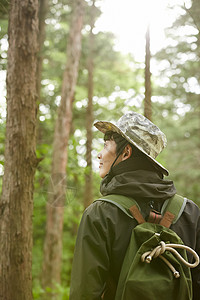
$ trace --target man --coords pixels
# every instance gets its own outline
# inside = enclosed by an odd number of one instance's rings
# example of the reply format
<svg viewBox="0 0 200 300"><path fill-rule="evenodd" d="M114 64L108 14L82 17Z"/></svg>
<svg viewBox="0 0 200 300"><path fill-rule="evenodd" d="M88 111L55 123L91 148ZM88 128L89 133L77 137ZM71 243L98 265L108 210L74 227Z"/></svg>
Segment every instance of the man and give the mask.
<svg viewBox="0 0 200 300"><path fill-rule="evenodd" d="M168 170L156 161L156 157L163 149L166 145L166 138L159 128L143 116L134 112L130 112L121 117L115 126L110 122L105 122L99 121L94 124L98 130L104 133L104 149L98 154L99 164L99 173L102 179L100 191L103 196L113 194L124 195L135 199L138 203L140 207L144 218L147 219L151 210L154 209L160 213L164 201L174 196L176 192L173 182L169 180L165 180L164 176L169 174ZM94 300L101 299L114 300L116 288L118 281L123 261L129 242L132 230L137 224L136 220L129 218L116 206L110 203L98 200L88 207L85 211L82 218L78 233L73 264L71 282L70 300ZM184 244L192 248L200 255L200 210L192 201L188 200L179 221L170 227L182 238ZM194 300L200 299L200 265L192 270ZM189 255L189 260L191 263L192 259Z"/></svg>

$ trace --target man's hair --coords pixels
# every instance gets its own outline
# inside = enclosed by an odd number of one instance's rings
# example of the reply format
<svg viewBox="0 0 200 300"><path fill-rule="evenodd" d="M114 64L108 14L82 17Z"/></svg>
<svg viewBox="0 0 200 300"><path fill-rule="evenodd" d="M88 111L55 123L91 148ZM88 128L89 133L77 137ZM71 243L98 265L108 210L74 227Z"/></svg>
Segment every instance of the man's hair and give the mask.
<svg viewBox="0 0 200 300"><path fill-rule="evenodd" d="M123 153L122 152L127 144L129 144L132 148L132 153L131 157L142 157L146 158L144 154L133 145L130 143L123 137L119 134L115 132L111 131L107 131L104 136L104 141L111 140L115 141L116 145L116 153L117 155L121 153Z"/></svg>

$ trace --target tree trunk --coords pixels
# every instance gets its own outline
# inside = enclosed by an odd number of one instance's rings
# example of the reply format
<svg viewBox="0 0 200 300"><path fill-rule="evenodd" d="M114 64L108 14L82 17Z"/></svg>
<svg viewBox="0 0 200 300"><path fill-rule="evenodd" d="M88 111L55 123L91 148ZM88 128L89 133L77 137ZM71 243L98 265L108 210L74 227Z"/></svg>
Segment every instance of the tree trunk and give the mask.
<svg viewBox="0 0 200 300"><path fill-rule="evenodd" d="M50 190L46 208L47 212L46 235L44 245L44 256L42 272L42 284L44 288L47 287L53 288L55 283L60 283L61 264L62 252L62 242L63 220L64 206L67 205L66 200L66 176L67 154L67 150L72 118L72 104L76 82L77 81L79 61L81 50L81 33L83 22L84 1L80 0L73 1L74 7L74 11L71 24L67 49L67 62L63 77L63 80L60 105L58 109L58 115L54 134L53 153ZM53 292L48 299L54 299Z"/></svg>
<svg viewBox="0 0 200 300"><path fill-rule="evenodd" d="M86 128L87 134L86 139L87 137L86 146L86 158L87 166L85 172L85 183L84 202L84 206L85 208L89 206L92 202L93 200L93 193L92 189L93 189L92 167L92 142L93 136L92 132L93 120L93 82L94 60L94 36L93 31L95 19L95 0L93 0L93 4L91 8L90 25L89 43L88 48L89 49L88 54L88 102L86 116Z"/></svg>
<svg viewBox="0 0 200 300"><path fill-rule="evenodd" d="M146 46L145 65L145 92L144 111L144 116L150 120L152 120L152 114L151 95L151 81L150 62L151 57L150 50L150 30L148 25L146 35Z"/></svg>
<svg viewBox="0 0 200 300"><path fill-rule="evenodd" d="M2 196L0 202L0 293L0 300L32 300L32 295L32 223L33 201L33 183L35 171L38 161L35 154L36 138L36 103L37 99L36 86L36 75L38 44L37 40L38 28L38 0L11 0L10 5L8 36L9 42L7 75L7 109L6 132L5 161L5 170L3 180Z"/></svg>

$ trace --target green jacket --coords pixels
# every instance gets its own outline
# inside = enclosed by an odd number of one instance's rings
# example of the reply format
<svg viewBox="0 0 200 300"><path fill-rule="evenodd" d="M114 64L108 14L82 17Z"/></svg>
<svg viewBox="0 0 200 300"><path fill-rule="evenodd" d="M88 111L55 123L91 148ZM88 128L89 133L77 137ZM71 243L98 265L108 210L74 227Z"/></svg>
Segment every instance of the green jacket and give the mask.
<svg viewBox="0 0 200 300"><path fill-rule="evenodd" d="M74 256L71 279L70 300L97 300L102 299L102 294L105 300L114 300L114 295L111 294L117 284L122 264L129 242L132 230L137 224L136 220L130 218L122 212L119 208L112 204L100 200L95 202L86 209L83 215L79 228ZM110 180L105 179L101 185L101 190L102 194L108 194L121 187L121 194L125 194L128 191L132 191L126 196L132 196L137 195L136 199L142 207L144 218L148 215L150 208L153 202L152 198L154 194L154 204L157 210L161 210L164 200L174 195L176 191L171 181L166 181L150 171L145 171L127 172L123 173L119 170ZM176 224L170 227L182 238L184 243L194 249L200 256L200 210L192 201L188 200L186 206L182 215ZM194 300L199 300L200 290L200 266L192 270L194 290ZM193 258L189 257L190 262ZM105 183L104 189L102 187Z"/></svg>

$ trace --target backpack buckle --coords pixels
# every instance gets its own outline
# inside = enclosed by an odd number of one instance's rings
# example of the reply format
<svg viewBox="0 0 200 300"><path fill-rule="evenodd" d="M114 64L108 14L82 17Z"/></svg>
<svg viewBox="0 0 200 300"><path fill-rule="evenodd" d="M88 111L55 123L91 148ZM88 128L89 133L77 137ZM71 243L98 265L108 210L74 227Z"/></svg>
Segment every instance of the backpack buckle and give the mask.
<svg viewBox="0 0 200 300"><path fill-rule="evenodd" d="M156 224L159 224L162 218L162 217L161 213L160 213L155 210L151 210L147 221L148 222Z"/></svg>

